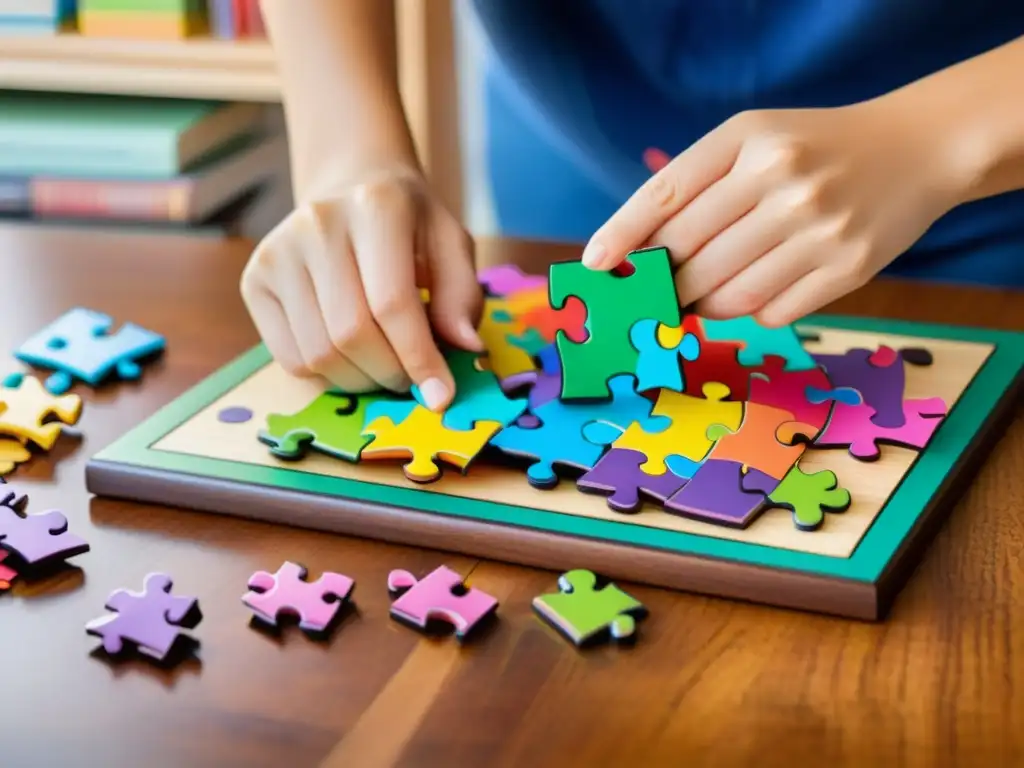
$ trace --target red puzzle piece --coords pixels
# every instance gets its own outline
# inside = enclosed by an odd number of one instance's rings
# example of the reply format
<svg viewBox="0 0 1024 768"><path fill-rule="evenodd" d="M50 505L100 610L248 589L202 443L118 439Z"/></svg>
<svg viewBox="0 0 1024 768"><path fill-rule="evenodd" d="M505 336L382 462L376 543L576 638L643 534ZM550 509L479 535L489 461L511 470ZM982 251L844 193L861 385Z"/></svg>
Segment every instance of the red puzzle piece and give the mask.
<svg viewBox="0 0 1024 768"><path fill-rule="evenodd" d="M691 313L683 316L683 333L692 333L697 337L700 345L700 354L695 361L682 360L682 365L686 394L696 397L703 397L703 388L706 383L714 382L726 385L730 392L728 401L745 401L748 397L750 375L761 368L744 367L739 363L737 353L743 347L740 342L708 341L704 336L699 318Z"/></svg>
<svg viewBox="0 0 1024 768"><path fill-rule="evenodd" d="M585 326L587 313L585 304L578 297L571 296L566 301L564 307L560 309L556 309L547 304L534 307L525 312L521 319L523 324L528 328L534 328L547 342L555 342L558 329L564 331L569 340L578 343L585 342L589 336Z"/></svg>

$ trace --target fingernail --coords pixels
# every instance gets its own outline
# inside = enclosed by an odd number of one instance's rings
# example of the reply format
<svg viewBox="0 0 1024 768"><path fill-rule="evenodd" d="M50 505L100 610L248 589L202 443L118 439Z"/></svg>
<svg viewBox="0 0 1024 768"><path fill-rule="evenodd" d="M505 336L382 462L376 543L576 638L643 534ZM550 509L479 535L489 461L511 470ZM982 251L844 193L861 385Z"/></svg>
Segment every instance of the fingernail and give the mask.
<svg viewBox="0 0 1024 768"><path fill-rule="evenodd" d="M592 269L599 268L607 256L607 252L604 246L600 242L592 241L585 247L582 257L582 262L584 266Z"/></svg>
<svg viewBox="0 0 1024 768"><path fill-rule="evenodd" d="M422 383L419 388L426 405L431 410L437 410L446 402L448 395L448 389L444 383L439 379L435 377L427 380Z"/></svg>

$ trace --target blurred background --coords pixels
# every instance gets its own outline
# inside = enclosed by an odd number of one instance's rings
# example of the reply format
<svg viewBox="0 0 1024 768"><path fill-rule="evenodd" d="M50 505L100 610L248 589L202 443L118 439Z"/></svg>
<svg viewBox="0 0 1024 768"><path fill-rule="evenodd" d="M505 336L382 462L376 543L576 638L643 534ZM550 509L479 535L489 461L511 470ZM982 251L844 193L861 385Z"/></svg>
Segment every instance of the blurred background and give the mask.
<svg viewBox="0 0 1024 768"><path fill-rule="evenodd" d="M184 231L199 237L261 237L292 210L288 151L273 53L267 40L257 0L0 0L0 221L14 221L25 226L61 226ZM435 186L477 235L495 231L487 190L481 118L475 106L483 103L480 67L466 66L465 59L484 55L461 4L450 0L397 0L402 91L418 147Z"/></svg>

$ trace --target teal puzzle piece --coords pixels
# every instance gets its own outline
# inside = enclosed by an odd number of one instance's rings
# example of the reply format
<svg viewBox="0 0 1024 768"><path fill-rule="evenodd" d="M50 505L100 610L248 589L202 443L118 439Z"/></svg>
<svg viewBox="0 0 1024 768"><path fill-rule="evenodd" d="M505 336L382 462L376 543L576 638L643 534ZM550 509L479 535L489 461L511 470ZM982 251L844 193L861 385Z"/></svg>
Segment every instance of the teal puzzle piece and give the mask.
<svg viewBox="0 0 1024 768"><path fill-rule="evenodd" d="M528 402L526 398L508 398L493 372L480 368L480 354L457 349L447 350L445 356L456 382L456 395L445 412L441 422L445 428L457 430L472 430L476 421L498 421L503 426L510 424L527 410ZM410 389L416 401L425 406L419 387L415 385Z"/></svg>
<svg viewBox="0 0 1024 768"><path fill-rule="evenodd" d="M793 326L785 326L778 328L770 328L760 325L752 315L724 320L702 319L704 337L709 341L730 341L743 342L743 346L738 352L738 361L742 366L755 367L762 365L766 355L777 355L786 360L783 370L810 370L819 366L808 351L804 349L799 336Z"/></svg>

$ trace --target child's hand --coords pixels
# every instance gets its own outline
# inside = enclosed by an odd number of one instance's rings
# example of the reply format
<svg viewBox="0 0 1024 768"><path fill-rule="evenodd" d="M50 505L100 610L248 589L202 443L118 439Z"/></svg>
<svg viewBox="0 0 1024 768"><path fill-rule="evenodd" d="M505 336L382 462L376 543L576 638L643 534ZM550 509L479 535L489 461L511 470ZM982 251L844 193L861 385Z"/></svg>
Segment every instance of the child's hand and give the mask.
<svg viewBox="0 0 1024 768"><path fill-rule="evenodd" d="M695 303L698 313L717 319L752 314L769 327L791 323L862 285L914 243L933 222L956 204L952 174L941 143L943 131L927 114L909 114L894 98L838 109L751 112L738 115L690 147L652 177L595 233L582 258L592 268L609 269L621 262L630 250L650 245L666 245L679 267L676 281L681 304Z"/></svg>
<svg viewBox="0 0 1024 768"><path fill-rule="evenodd" d="M432 336L431 327L446 341L465 349L483 349L474 327L483 297L475 276L472 240L454 217L436 200L418 171L406 167L383 169L318 195L314 202L299 207L258 245L241 279L242 295L258 330L272 355L289 373L305 377L318 375L346 391L359 392L382 388L406 392L411 382L420 385L425 402L432 408L445 407L454 391L452 376ZM424 286L432 293L429 308L424 307L418 290Z"/></svg>

